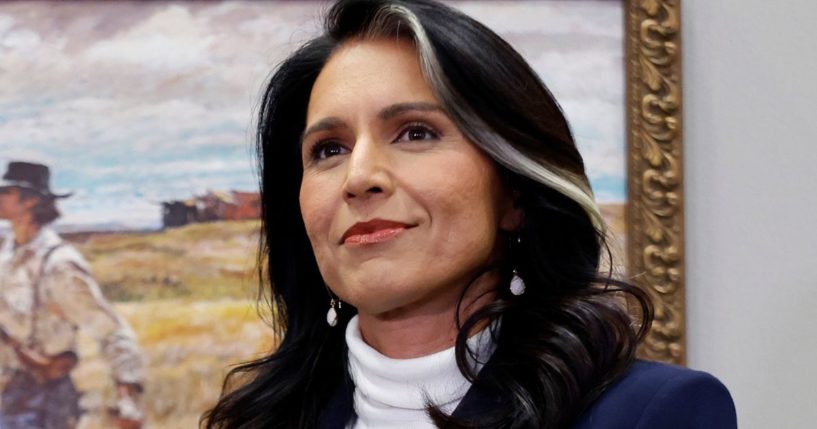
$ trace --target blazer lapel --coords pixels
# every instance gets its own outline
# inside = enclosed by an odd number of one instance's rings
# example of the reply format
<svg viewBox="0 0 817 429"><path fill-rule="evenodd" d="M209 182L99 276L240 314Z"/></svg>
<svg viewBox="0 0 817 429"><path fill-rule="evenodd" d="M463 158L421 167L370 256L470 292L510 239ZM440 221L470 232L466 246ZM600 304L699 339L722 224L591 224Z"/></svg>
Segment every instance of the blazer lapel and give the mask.
<svg viewBox="0 0 817 429"><path fill-rule="evenodd" d="M476 379L469 389L452 414L452 416L460 419L473 420L478 419L487 412L503 407L503 401L500 394L496 391L491 382L494 378L494 366L490 358L477 375Z"/></svg>

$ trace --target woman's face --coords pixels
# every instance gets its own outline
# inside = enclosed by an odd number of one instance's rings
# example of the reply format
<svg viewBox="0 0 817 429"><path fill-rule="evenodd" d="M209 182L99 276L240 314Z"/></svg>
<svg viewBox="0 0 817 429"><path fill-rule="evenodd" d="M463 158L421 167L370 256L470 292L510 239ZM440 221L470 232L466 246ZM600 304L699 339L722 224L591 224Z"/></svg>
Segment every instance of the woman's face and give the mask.
<svg viewBox="0 0 817 429"><path fill-rule="evenodd" d="M422 75L413 45L395 40L351 40L336 50L318 77L310 97L302 147L303 177L300 193L300 204L305 226L325 283L343 300L357 307L360 312L374 315L420 308L438 311L456 304L463 287L484 269L496 252L498 231L516 229L520 216L492 161L467 140L448 117Z"/></svg>

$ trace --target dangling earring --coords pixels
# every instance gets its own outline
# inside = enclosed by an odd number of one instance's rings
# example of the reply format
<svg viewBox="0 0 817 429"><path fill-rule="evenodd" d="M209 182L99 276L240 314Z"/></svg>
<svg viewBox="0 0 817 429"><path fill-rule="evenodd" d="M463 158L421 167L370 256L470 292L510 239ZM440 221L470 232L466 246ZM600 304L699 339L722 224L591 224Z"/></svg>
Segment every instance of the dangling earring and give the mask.
<svg viewBox="0 0 817 429"><path fill-rule="evenodd" d="M510 285L510 290L511 294L515 296L519 296L525 293L526 286L523 280L520 278L516 269L514 269ZM521 244L521 235L517 232L515 240L511 245L511 249L515 252L517 252Z"/></svg>
<svg viewBox="0 0 817 429"><path fill-rule="evenodd" d="M336 326L338 321L338 314L336 308L339 309L341 308L342 302L331 297L330 302L330 307L327 313L326 319L328 326L332 327Z"/></svg>
<svg viewBox="0 0 817 429"><path fill-rule="evenodd" d="M519 296L525 294L526 286L523 280L519 277L517 272L514 269L512 279L510 285L510 292L515 296Z"/></svg>

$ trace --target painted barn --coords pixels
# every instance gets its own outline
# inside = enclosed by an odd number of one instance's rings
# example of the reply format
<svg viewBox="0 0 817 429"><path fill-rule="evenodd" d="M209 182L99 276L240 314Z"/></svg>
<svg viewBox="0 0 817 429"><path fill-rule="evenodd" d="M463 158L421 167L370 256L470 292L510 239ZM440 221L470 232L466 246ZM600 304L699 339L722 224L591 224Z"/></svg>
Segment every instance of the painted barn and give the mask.
<svg viewBox="0 0 817 429"><path fill-rule="evenodd" d="M164 227L175 227L197 222L208 222L224 220L247 220L260 218L260 194L256 192L225 191L210 191L205 194L186 200L176 200L162 203L162 218Z"/></svg>
<svg viewBox="0 0 817 429"><path fill-rule="evenodd" d="M229 220L247 220L260 218L261 212L261 207L260 194L256 192L249 192L231 191L233 204L227 205L225 208L224 219Z"/></svg>
<svg viewBox="0 0 817 429"><path fill-rule="evenodd" d="M175 201L162 202L162 223L165 228L181 226L196 221L196 208L194 203L190 200L184 201L177 200Z"/></svg>

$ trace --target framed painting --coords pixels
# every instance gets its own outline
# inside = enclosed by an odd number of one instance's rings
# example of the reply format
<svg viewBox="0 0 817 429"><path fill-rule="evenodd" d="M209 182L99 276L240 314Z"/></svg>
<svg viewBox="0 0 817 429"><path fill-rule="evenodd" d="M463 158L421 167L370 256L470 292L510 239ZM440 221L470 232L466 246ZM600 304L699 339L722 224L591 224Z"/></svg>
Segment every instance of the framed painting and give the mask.
<svg viewBox="0 0 817 429"><path fill-rule="evenodd" d="M101 297L101 304L122 321L121 329L132 330L144 366L140 380L144 418L154 428L195 427L201 413L214 403L229 365L262 355L276 343L256 309L259 198L253 151L253 117L265 79L279 61L318 31L320 13L327 3L312 1L243 2L60 2L20 1L0 4L0 167L6 175L18 161L49 168L51 191L72 195L59 200L60 217L49 227L81 256ZM611 228L617 269L649 292L656 305L656 319L641 353L649 358L684 364L683 218L679 1L667 0L583 0L499 1L450 1L499 33L524 55L562 104L586 162L594 191ZM81 325L76 343L78 363L71 375L84 410L79 428L109 428L117 406L116 364L98 336L85 334ZM0 237L12 237L13 225L0 219Z"/></svg>

